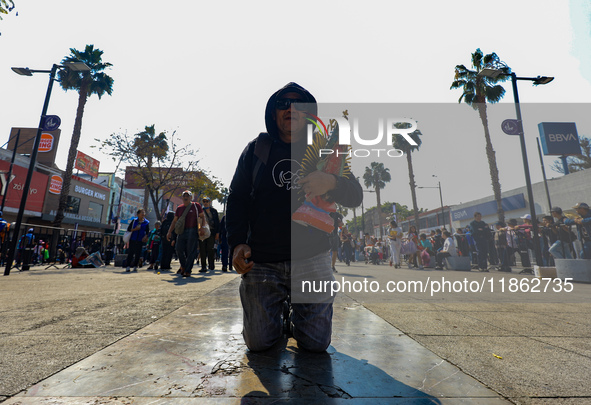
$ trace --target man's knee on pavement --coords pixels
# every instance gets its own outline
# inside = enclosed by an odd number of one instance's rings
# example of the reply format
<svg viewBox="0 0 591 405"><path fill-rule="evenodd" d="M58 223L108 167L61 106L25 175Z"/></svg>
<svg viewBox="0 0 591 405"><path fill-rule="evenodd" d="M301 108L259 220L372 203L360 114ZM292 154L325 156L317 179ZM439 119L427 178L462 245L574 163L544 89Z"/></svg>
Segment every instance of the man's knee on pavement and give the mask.
<svg viewBox="0 0 591 405"><path fill-rule="evenodd" d="M329 346L331 341L330 336L322 340L311 339L308 335L303 338L299 339L295 336L296 334L294 330L294 337L298 343L298 347L300 347L310 352L318 353L325 352Z"/></svg>
<svg viewBox="0 0 591 405"><path fill-rule="evenodd" d="M254 352L258 352L267 350L273 347L281 338L281 333L275 337L267 336L259 336L253 337L249 336L244 330L243 335L246 345L250 351Z"/></svg>

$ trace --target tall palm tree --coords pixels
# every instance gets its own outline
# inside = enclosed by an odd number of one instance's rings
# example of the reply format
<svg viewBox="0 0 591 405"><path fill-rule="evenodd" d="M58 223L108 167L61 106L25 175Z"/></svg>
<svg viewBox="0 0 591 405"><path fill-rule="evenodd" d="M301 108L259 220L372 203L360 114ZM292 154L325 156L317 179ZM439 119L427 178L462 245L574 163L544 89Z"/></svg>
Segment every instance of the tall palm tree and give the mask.
<svg viewBox="0 0 591 405"><path fill-rule="evenodd" d="M229 189L227 187L223 187L220 191L220 195L217 200L223 205L223 215L227 214L226 213L226 206L229 193Z"/></svg>
<svg viewBox="0 0 591 405"><path fill-rule="evenodd" d="M386 183L391 181L391 175L389 172L389 168L385 168L383 163L372 162L370 167L365 167L365 172L363 176L364 181L364 185L369 188L369 187L373 187L375 190L377 201L377 209L379 217L380 232L380 236L382 239L383 235L382 221L381 214L382 214L381 203L380 190L385 188Z"/></svg>
<svg viewBox="0 0 591 405"><path fill-rule="evenodd" d="M472 55L472 71L463 65L457 65L455 69L455 79L452 83L450 89L456 89L460 88L463 92L458 102L465 102L478 112L483 125L486 144L486 151L494 196L497 204L498 221L504 221L504 212L502 208L501 193L501 189L497 164L488 126L487 109L486 102L495 103L501 100L505 93L504 87L495 83L507 80L510 76L510 69L501 61L496 53L484 55L479 48ZM480 76L478 74L481 70L488 66L492 66L503 71L503 73L495 78Z"/></svg>
<svg viewBox="0 0 591 405"><path fill-rule="evenodd" d="M409 135L417 145L411 145L401 134L395 134L393 137L393 148L403 151L406 156L409 176L409 181L411 192L413 206L415 226L418 233L420 229L419 224L419 213L416 195L416 184L414 178L414 173L412 161L412 152L419 149L422 143L421 139L418 137L422 135L421 130L416 130L409 134ZM409 123L404 122L400 123L395 123L394 126L401 129L410 127Z"/></svg>
<svg viewBox="0 0 591 405"><path fill-rule="evenodd" d="M70 54L62 60L62 64L69 62L84 62L90 69L90 71L81 72L64 69L60 70L58 74L58 79L63 90L74 90L79 93L79 97L77 111L75 121L62 188L59 200L59 205L53 225L59 228L64 217L73 169L81 134L82 121L85 105L88 98L95 93L100 98L106 93L111 95L114 81L111 77L104 73L105 68L106 69L113 65L102 61L103 50L95 49L93 45L86 45L86 49L82 52L70 47Z"/></svg>
<svg viewBox="0 0 591 405"><path fill-rule="evenodd" d="M165 131L156 135L155 129L155 125L145 126L145 130L137 134L134 140L134 147L138 156L145 162L146 166L145 168L138 168L141 170L152 170L153 164L153 158L161 159L165 158L169 150L168 141ZM147 213L150 194L150 190L153 189L152 184L145 184L144 191L144 201L143 208ZM146 176L144 177L148 178L151 176ZM156 196L156 200L158 200L158 196Z"/></svg>

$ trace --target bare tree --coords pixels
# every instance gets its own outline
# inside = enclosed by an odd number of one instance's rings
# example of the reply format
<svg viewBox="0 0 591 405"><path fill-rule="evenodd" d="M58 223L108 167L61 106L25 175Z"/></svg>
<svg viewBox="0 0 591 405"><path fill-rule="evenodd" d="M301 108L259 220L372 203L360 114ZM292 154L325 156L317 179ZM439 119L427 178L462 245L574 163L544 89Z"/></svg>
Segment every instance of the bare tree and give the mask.
<svg viewBox="0 0 591 405"><path fill-rule="evenodd" d="M153 126L146 126L146 130L134 135L129 135L127 131L112 134L105 140L96 139L100 144L100 150L109 155L116 161L120 159L131 166L127 168L127 173L132 175L136 185L147 190L148 195L154 206L158 220L162 220L162 211L157 208L164 199L169 199L182 188L187 188L190 184L203 175L198 168L198 161L195 157L197 152L186 146L180 148L175 137L176 131L171 132L170 137L166 132L162 132L156 136L158 142L154 143L146 142L146 138L155 133Z"/></svg>

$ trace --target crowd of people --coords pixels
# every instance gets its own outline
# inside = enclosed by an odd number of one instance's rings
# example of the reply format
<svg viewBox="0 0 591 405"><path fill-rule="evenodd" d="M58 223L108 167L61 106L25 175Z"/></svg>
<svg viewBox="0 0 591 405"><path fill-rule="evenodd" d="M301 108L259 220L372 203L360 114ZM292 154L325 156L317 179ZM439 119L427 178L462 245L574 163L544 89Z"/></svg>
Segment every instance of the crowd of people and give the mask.
<svg viewBox="0 0 591 405"><path fill-rule="evenodd" d="M337 259L348 264L353 261L363 260L367 263L378 264L389 261L391 267L400 268L403 260L407 261L409 268L421 269L427 267L443 268L445 257L469 257L474 268L484 272L492 268L509 273L515 264L518 255L522 267L529 270L535 260L533 244L533 226L530 214L523 215L520 220L514 219L495 223L493 227L483 221L481 213L475 212L473 221L464 228L457 228L454 232L443 229L430 230L429 234L418 232L413 224L405 234L395 221L391 221L385 238L370 237L366 232L365 238L357 238L351 235L342 222L342 217L336 221L342 229L333 233L331 248L333 259L333 271ZM554 259L591 258L591 211L587 203L578 203L572 209L577 213L565 216L561 207L553 207L550 214L542 217L538 224L538 233L543 266L554 266Z"/></svg>
<svg viewBox="0 0 591 405"><path fill-rule="evenodd" d="M134 272L145 263L149 263L148 270L171 270L171 262L175 256L180 262L180 267L177 273L185 277L190 277L196 261L201 264L200 274L215 270L215 263L217 258L222 258L222 271L226 272L232 269L229 259L229 251L225 228L225 216L220 220L218 211L212 207L210 197L203 197L200 202L193 202L193 193L189 190L185 190L182 194L183 203L173 212L168 212L163 222L157 221L152 230L143 209L137 210L137 216L131 219L127 229L128 237L127 245L126 272Z"/></svg>

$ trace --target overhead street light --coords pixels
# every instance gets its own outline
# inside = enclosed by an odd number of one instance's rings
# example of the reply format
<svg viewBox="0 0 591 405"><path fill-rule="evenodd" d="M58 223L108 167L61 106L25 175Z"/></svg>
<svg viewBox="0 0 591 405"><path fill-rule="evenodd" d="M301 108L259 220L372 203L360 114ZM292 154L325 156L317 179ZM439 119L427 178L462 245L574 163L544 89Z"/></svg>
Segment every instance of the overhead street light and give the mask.
<svg viewBox="0 0 591 405"><path fill-rule="evenodd" d="M529 203L529 208L532 221L532 232L533 244L537 265L542 266L543 261L539 241L538 228L535 210L535 206L532 187L525 142L519 98L517 84L517 80L532 81L534 85L543 85L551 82L555 77L538 76L536 77L518 77L513 71L509 75L511 76L516 114L520 127L519 135L527 190ZM506 75L508 74L497 68L484 68L477 75L483 77L498 78L501 74Z"/></svg>
<svg viewBox="0 0 591 405"><path fill-rule="evenodd" d="M25 209L29 190L35 166L43 128L50 99L51 93L57 70L61 68L65 68L80 72L92 70L87 65L82 62L70 62L63 65L54 64L50 70L37 70L26 68L21 68L15 67L11 68L16 74L27 76L31 76L35 73L49 73L49 82L35 139L32 152L31 153L29 166L15 225L13 236L8 254L4 276L10 275L10 270L12 266L16 250Z"/></svg>
<svg viewBox="0 0 591 405"><path fill-rule="evenodd" d="M439 189L440 198L441 210L443 222L443 227L445 227L446 226L445 217L444 207L442 197L442 193L440 181L438 181L438 186L436 187L422 187L418 186L417 188L422 189L430 189L428 188L435 189ZM436 175L432 175L432 177L437 177Z"/></svg>

